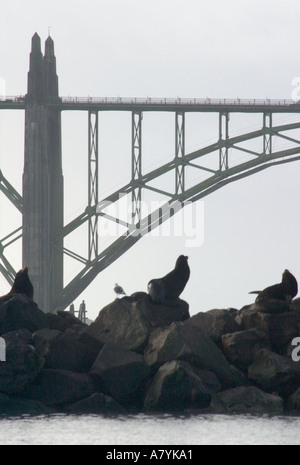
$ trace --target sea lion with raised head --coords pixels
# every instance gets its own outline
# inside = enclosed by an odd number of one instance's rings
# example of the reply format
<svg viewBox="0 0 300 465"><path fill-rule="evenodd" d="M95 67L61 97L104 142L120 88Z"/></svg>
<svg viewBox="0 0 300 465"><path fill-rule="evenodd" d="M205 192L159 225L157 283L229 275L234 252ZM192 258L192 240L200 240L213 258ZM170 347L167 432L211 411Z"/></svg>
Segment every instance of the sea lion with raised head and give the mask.
<svg viewBox="0 0 300 465"><path fill-rule="evenodd" d="M165 301L176 300L180 295L183 291L189 279L190 275L190 269L188 263L188 256L180 255L177 260L175 266L173 270L163 277L158 279L152 279L148 284L148 293L152 301L156 303L161 303Z"/></svg>
<svg viewBox="0 0 300 465"><path fill-rule="evenodd" d="M14 282L9 294L21 294L25 295L31 299L33 299L34 291L33 285L32 284L28 275L28 269L29 268L25 267L16 274Z"/></svg>
<svg viewBox="0 0 300 465"><path fill-rule="evenodd" d="M297 295L298 291L298 284L296 278L287 270L285 270L282 276L282 282L278 284L273 285L266 288L262 291L253 291L249 294L258 294L255 302L258 303L264 301L273 299L277 300L281 300L290 303L295 296Z"/></svg>

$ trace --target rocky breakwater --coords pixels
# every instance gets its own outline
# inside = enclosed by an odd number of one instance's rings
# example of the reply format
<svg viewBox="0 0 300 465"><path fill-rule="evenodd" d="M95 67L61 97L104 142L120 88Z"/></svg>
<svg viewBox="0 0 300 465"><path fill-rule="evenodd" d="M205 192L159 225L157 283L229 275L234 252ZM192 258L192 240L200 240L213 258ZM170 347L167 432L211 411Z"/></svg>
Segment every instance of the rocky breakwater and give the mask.
<svg viewBox="0 0 300 465"><path fill-rule="evenodd" d="M271 300L265 303L259 302L239 310L231 309L202 312L190 317L188 304L179 298L171 304L153 303L148 294L140 292L131 296L117 299L101 310L97 319L88 327L66 311L53 314L44 314L29 296L13 292L0 299L0 335L6 342L6 361L0 362L0 414L12 415L60 412L109 414L119 412L188 410L221 413L300 413L300 362L293 361L291 354L295 347L291 345L294 338L300 336L300 300L296 299L290 303Z"/></svg>

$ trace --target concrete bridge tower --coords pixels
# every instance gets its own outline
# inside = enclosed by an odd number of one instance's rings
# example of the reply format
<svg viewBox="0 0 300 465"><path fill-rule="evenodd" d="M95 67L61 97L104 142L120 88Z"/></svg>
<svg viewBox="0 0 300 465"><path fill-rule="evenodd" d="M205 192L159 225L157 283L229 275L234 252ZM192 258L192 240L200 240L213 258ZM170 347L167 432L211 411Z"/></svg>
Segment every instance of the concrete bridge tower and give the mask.
<svg viewBox="0 0 300 465"><path fill-rule="evenodd" d="M46 40L44 57L41 50L41 39L36 33L32 39L32 47L30 55L30 67L28 75L28 88L25 103L25 157L23 179L23 266L29 267L29 274L35 290L34 299L44 312L54 311L56 307L56 302L61 296L63 288L63 241L62 237L63 221L63 182L61 148L61 113L59 109L51 108L50 103L59 103L58 80L56 72L56 60L54 52L54 44L51 36Z"/></svg>

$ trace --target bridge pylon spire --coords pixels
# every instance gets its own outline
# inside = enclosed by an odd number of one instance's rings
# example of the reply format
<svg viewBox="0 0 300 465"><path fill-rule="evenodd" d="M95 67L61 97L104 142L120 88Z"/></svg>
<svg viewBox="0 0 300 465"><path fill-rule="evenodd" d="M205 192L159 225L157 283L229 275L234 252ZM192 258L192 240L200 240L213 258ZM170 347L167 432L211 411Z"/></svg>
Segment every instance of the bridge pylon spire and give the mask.
<svg viewBox="0 0 300 465"><path fill-rule="evenodd" d="M44 57L41 51L41 42L39 37L36 33L32 39L32 48L30 56L30 67L28 75L28 88L25 100L25 157L23 177L23 266L28 266L30 275L35 291L35 299L42 310L46 312L55 310L55 302L62 293L63 285L63 242L60 238L63 227L63 183L61 145L61 113L59 109L48 108L50 102L59 102L58 85L58 78L56 72L56 63L53 40L49 37L46 42Z"/></svg>

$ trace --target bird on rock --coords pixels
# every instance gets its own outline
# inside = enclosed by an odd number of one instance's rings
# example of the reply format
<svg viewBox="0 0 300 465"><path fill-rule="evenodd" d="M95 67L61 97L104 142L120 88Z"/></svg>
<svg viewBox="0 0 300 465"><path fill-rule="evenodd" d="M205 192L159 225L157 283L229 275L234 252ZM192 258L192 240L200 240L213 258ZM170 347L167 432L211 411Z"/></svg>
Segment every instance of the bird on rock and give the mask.
<svg viewBox="0 0 300 465"><path fill-rule="evenodd" d="M119 283L116 283L114 288L114 292L118 295L116 296L122 295L126 295L126 294L122 287L117 284Z"/></svg>

